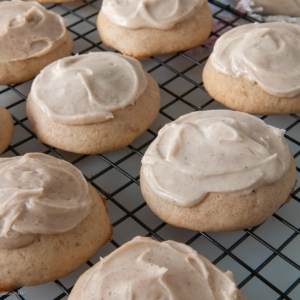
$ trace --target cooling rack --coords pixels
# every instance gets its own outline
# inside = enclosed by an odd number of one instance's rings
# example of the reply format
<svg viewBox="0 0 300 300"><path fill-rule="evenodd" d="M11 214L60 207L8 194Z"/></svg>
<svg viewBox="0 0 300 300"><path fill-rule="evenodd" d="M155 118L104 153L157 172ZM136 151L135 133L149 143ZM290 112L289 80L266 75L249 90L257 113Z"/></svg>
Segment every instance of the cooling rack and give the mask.
<svg viewBox="0 0 300 300"><path fill-rule="evenodd" d="M185 52L150 58L142 61L143 66L156 80L160 85L162 102L159 116L149 130L129 146L119 151L97 155L79 155L52 148L39 142L31 129L25 113L26 99L33 81L11 86L0 86L0 104L7 108L13 116L15 124L15 132L11 144L1 157L10 157L31 152L43 152L69 161L82 171L86 178L106 197L109 214L114 227L114 233L111 241L99 250L97 254L84 265L66 277L37 287L23 287L10 293L0 294L0 299L52 300L67 299L76 280L83 272L98 261L100 256L105 256L121 245L138 235L150 236L158 240L171 239L188 244L223 270L232 270L239 287L248 299L300 299L300 229L300 115L268 116L260 116L266 123L286 130L285 137L296 160L298 182L289 204L282 207L269 219L261 225L251 229L236 232L222 233L206 233L177 228L166 224L153 214L143 200L139 185L139 171L143 154L161 127L182 115L197 110L205 110L225 108L206 93L202 81L202 71L216 39L225 32L238 25L254 22L250 17L219 1L209 1L214 17L214 29L208 41L202 46ZM82 54L92 51L105 51L112 50L101 43L96 30L96 20L102 1L90 1L58 5L45 5L48 9L61 15L65 18L67 26L74 39L74 53Z"/></svg>

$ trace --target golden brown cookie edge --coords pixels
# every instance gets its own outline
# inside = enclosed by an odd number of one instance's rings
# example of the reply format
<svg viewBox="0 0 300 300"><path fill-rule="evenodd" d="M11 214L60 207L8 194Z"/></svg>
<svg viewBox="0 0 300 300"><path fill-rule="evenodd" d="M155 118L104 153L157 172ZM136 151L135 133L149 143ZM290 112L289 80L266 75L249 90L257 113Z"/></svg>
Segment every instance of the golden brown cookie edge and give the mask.
<svg viewBox="0 0 300 300"><path fill-rule="evenodd" d="M136 102L134 105L129 105L125 108L113 112L114 118L104 122L94 124L80 125L67 125L56 122L50 118L33 103L30 94L27 101L27 113L29 121L38 138L41 142L60 149L76 153L85 154L96 154L120 149L127 146L146 131L155 120L158 114L160 107L160 93L158 85L154 79L145 71L148 82L148 86L145 91Z"/></svg>
<svg viewBox="0 0 300 300"><path fill-rule="evenodd" d="M83 264L95 254L112 236L113 228L111 224L103 201L96 189L89 184L89 188L94 204L90 215L72 230L66 233L51 235L42 235L32 243L26 246L11 250L9 249L0 249L0 274L1 280L0 287L0 291L6 292L23 286L30 286L42 284L66 276ZM42 273L48 271L47 275ZM19 267L23 264L22 268Z"/></svg>
<svg viewBox="0 0 300 300"><path fill-rule="evenodd" d="M239 77L235 77L224 74L216 70L212 65L209 58L203 71L203 79L204 87L211 97L231 109L252 114L265 115L296 114L300 112L300 94L292 98L282 98L271 95L265 91L255 82L253 82L243 76Z"/></svg>
<svg viewBox="0 0 300 300"><path fill-rule="evenodd" d="M160 55L183 51L200 45L208 38L211 32L213 19L211 9L206 1L195 15L177 24L171 30L163 30L147 28L134 30L121 27L108 20L101 11L100 11L97 21L97 27L100 38L105 45L112 47L124 54L140 59L156 55Z"/></svg>
<svg viewBox="0 0 300 300"><path fill-rule="evenodd" d="M140 174L140 182L142 194L150 209L160 218L167 223L175 226L199 231L216 232L235 231L253 227L262 223L278 210L281 205L285 203L295 185L296 179L296 170L294 158L292 157L290 166L286 173L276 182L260 188L247 195L239 196L234 196L229 193L208 193L205 199L197 205L192 207L181 207L163 199L156 195L149 186L142 166Z"/></svg>
<svg viewBox="0 0 300 300"><path fill-rule="evenodd" d="M69 32L66 30L66 41L59 46L48 53L39 57L33 57L22 60L19 60L7 62L0 62L0 85L8 85L20 83L24 82L31 79L37 75L42 69L51 63L61 58L68 56L72 54L73 46L73 40Z"/></svg>

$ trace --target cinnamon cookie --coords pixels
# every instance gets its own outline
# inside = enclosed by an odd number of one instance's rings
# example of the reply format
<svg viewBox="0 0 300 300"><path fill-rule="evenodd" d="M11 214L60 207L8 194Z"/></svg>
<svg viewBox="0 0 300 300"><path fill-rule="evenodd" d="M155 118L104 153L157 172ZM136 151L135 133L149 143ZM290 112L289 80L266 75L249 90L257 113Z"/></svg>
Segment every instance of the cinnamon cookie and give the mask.
<svg viewBox="0 0 300 300"><path fill-rule="evenodd" d="M164 1L134 0L126 1L104 0L97 22L98 31L101 39L104 44L116 49L124 54L132 56L136 58L143 58L151 56L176 52L183 51L201 44L209 37L212 27L212 13L206 0L174 1Z"/></svg>
<svg viewBox="0 0 300 300"><path fill-rule="evenodd" d="M296 174L295 163L284 138L284 131L267 125L261 120L253 116L243 113L223 110L190 113L160 129L158 136L147 150L142 160L141 177L141 187L142 193L148 205L161 219L170 224L194 230L216 232L238 230L252 227L261 223L271 216L278 208L288 200L296 182Z"/></svg>
<svg viewBox="0 0 300 300"><path fill-rule="evenodd" d="M153 78L143 70L139 61L116 53L100 52L66 58L56 62L44 69L34 81L27 103L27 113L30 123L38 138L42 142L57 148L77 153L92 154L115 150L127 146L149 128L156 118L160 107L160 98L159 87Z"/></svg>
<svg viewBox="0 0 300 300"><path fill-rule="evenodd" d="M71 300L82 300L89 299L93 300L102 299L108 300L139 299L189 300L202 299L215 299L224 300L226 299L245 300L245 298L237 287L232 275L231 271L223 272L216 267L208 260L187 245L173 241L158 242L150 238L140 237L136 237L103 259L83 274L76 283L69 298Z"/></svg>
<svg viewBox="0 0 300 300"><path fill-rule="evenodd" d="M112 229L103 200L92 186L87 183L80 171L69 163L40 153L31 153L22 157L6 158L0 159L0 270L0 293L15 289L23 285L28 286L41 284L58 279L67 275L84 263L97 252L100 247L109 239L112 233Z"/></svg>
<svg viewBox="0 0 300 300"><path fill-rule="evenodd" d="M300 112L300 26L284 23L268 23L266 24L254 24L244 25L231 30L220 37L216 43L213 51L204 69L203 76L204 85L209 94L216 100L232 109L254 114L268 115L277 114L288 114Z"/></svg>
<svg viewBox="0 0 300 300"><path fill-rule="evenodd" d="M73 41L65 26L65 20L55 13L49 11L37 3L33 2L12 2L5 1L0 3L0 84L6 85L24 82L32 78L40 72L45 66L58 59L72 54L73 45Z"/></svg>

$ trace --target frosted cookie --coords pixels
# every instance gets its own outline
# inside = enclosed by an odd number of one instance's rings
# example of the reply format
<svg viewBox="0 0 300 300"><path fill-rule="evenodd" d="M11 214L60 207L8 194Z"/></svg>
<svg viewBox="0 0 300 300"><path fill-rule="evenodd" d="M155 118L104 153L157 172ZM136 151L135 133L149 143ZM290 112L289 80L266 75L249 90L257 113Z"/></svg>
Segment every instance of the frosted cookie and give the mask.
<svg viewBox="0 0 300 300"><path fill-rule="evenodd" d="M288 200L296 182L296 176L295 163L284 138L284 131L267 125L261 120L253 116L243 113L224 110L210 111L190 113L169 124L165 125L159 132L158 136L147 150L142 160L141 177L141 187L142 193L148 205L161 219L170 224L194 230L211 232L240 230L258 225L267 219L283 204Z"/></svg>
<svg viewBox="0 0 300 300"><path fill-rule="evenodd" d="M176 52L183 51L201 44L209 37L212 27L212 13L206 0L197 0L183 1L185 0L172 1L128 0L130 1L104 0L102 6L97 22L98 32L103 43L116 49L124 54L132 56L136 58L143 58L151 56Z"/></svg>
<svg viewBox="0 0 300 300"><path fill-rule="evenodd" d="M14 123L11 115L5 108L0 105L0 154L8 147L12 138L14 130Z"/></svg>
<svg viewBox="0 0 300 300"><path fill-rule="evenodd" d="M114 53L100 52L66 58L56 62L44 69L34 81L27 103L27 113L30 123L38 138L42 142L57 148L77 153L90 154L115 150L127 146L149 128L158 115L160 104L160 98L159 87L153 78L142 69L141 63L133 58Z"/></svg>
<svg viewBox="0 0 300 300"><path fill-rule="evenodd" d="M213 52L210 57L205 66L203 74L203 81L206 89L213 98L232 109L255 114L271 115L272 114L287 114L300 112L300 26L284 23L269 23L267 24L251 24L238 27L229 31L219 38L215 44Z"/></svg>
<svg viewBox="0 0 300 300"><path fill-rule="evenodd" d="M112 229L103 200L92 186L87 183L80 171L69 163L44 154L32 153L21 157L7 158L0 158L0 293L15 289L23 285L27 286L36 285L55 280L68 274L87 261L111 237Z"/></svg>
<svg viewBox="0 0 300 300"><path fill-rule="evenodd" d="M239 300L246 299L237 288L232 275L231 271L223 272L216 267L209 261L187 245L173 241L158 242L149 238L141 237L137 237L119 248L103 259L82 275L75 285L68 300L98 300L102 299L109 300L147 299L180 300L210 299L227 300Z"/></svg>
<svg viewBox="0 0 300 300"><path fill-rule="evenodd" d="M13 84L23 82L30 79L39 73L42 68L54 61L60 58L71 55L73 47L73 41L65 26L64 19L55 13L49 11L37 3L31 2L11 2L5 1L0 3L0 84Z"/></svg>

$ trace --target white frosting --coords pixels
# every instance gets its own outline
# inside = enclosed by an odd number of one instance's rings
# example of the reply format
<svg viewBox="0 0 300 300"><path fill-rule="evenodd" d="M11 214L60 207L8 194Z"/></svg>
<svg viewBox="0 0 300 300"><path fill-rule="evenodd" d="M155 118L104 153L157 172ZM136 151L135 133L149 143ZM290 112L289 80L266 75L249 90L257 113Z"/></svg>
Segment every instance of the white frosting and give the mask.
<svg viewBox="0 0 300 300"><path fill-rule="evenodd" d="M99 52L69 57L59 60L46 67L38 76L34 81L31 92L32 99L38 107L44 111L47 115L59 123L71 125L88 124L103 122L114 117L112 113L116 110L124 108L129 105L134 105L135 101L141 96L147 87L148 83L140 62L133 58L110 52Z"/></svg>
<svg viewBox="0 0 300 300"><path fill-rule="evenodd" d="M15 61L43 55L54 50L66 40L66 31L64 19L60 16L46 9L37 3L17 2L9 2L5 1L0 3L0 62Z"/></svg>
<svg viewBox="0 0 300 300"><path fill-rule="evenodd" d="M289 168L291 157L288 147L284 139L284 131L267 125L261 120L253 116L243 113L224 110L209 111L190 113L169 124L165 125L159 132L158 136L147 150L142 160L143 172L152 191L162 198L183 207L191 207L200 203L209 192L232 193L238 195L248 194L258 188L279 180Z"/></svg>
<svg viewBox="0 0 300 300"><path fill-rule="evenodd" d="M262 7L262 13L267 14L276 14L292 16L300 16L300 0L254 0L254 8L257 7Z"/></svg>
<svg viewBox="0 0 300 300"><path fill-rule="evenodd" d="M0 158L0 248L17 248L28 244L38 237L39 234L54 234L66 232L77 226L90 212L92 201L87 183L80 171L69 163L41 153L31 153L20 157L8 158Z"/></svg>
<svg viewBox="0 0 300 300"><path fill-rule="evenodd" d="M112 22L121 26L132 29L147 28L153 28L165 30L171 29L173 27L178 23L190 17L194 12L196 6L202 6L207 0L163 0L165 1L157 0L104 0L102 6L101 12Z"/></svg>
<svg viewBox="0 0 300 300"><path fill-rule="evenodd" d="M256 12L264 14L275 15L300 16L300 0L240 0L242 1L234 0L230 0L231 2L238 3L239 1L239 6L243 6L246 10L252 12Z"/></svg>
<svg viewBox="0 0 300 300"><path fill-rule="evenodd" d="M160 242L155 241L149 238L136 237L100 261L100 263L93 267L92 271L89 276L85 278L83 285L76 299L80 299L98 300L102 299L109 300L132 300L136 299L141 300L157 299L164 300L193 300L197 299L214 300L233 300L237 299L237 289L231 272L222 272L189 246L172 241Z"/></svg>
<svg viewBox="0 0 300 300"><path fill-rule="evenodd" d="M283 22L293 24L300 25L300 17L292 17L281 15L260 15L256 13L249 13L250 16L255 19L259 21L268 23L269 22Z"/></svg>
<svg viewBox="0 0 300 300"><path fill-rule="evenodd" d="M249 80L257 82L260 87L268 93L275 96L291 98L300 94L300 26L284 23L268 23L266 24L254 24L244 25L231 30L220 37L217 41L210 59L213 66L218 71L231 76L244 76Z"/></svg>

